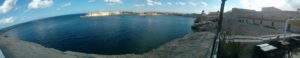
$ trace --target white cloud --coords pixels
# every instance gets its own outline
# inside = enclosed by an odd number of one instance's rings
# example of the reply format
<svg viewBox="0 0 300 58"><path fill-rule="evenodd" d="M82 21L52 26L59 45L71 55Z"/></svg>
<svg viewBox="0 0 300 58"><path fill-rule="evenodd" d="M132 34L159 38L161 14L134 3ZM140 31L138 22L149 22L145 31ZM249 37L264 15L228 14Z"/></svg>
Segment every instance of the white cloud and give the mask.
<svg viewBox="0 0 300 58"><path fill-rule="evenodd" d="M178 2L179 5L186 5L186 3L184 2Z"/></svg>
<svg viewBox="0 0 300 58"><path fill-rule="evenodd" d="M253 3L249 1L251 0L240 0L240 5L241 3L243 7L249 9L254 9L258 10L260 8L255 7L252 5Z"/></svg>
<svg viewBox="0 0 300 58"><path fill-rule="evenodd" d="M152 0L145 0L148 2L155 2Z"/></svg>
<svg viewBox="0 0 300 58"><path fill-rule="evenodd" d="M123 2L120 0L103 0L106 2L114 4L119 4Z"/></svg>
<svg viewBox="0 0 300 58"><path fill-rule="evenodd" d="M88 0L88 2L95 2L97 0Z"/></svg>
<svg viewBox="0 0 300 58"><path fill-rule="evenodd" d="M173 5L173 3L169 2L167 2L167 5Z"/></svg>
<svg viewBox="0 0 300 58"><path fill-rule="evenodd" d="M174 2L175 5L181 5L183 3L181 2Z"/></svg>
<svg viewBox="0 0 300 58"><path fill-rule="evenodd" d="M151 2L146 2L148 3L145 5L151 6L155 4Z"/></svg>
<svg viewBox="0 0 300 58"><path fill-rule="evenodd" d="M45 8L49 7L53 4L53 0L31 0L33 1L29 3L28 8L31 9Z"/></svg>
<svg viewBox="0 0 300 58"><path fill-rule="evenodd" d="M158 5L159 6L163 4L160 2L155 1L151 0L147 0L147 1L146 5L151 6Z"/></svg>
<svg viewBox="0 0 300 58"><path fill-rule="evenodd" d="M147 1L145 5L146 6L161 6L168 5L169 6L174 5L179 6L177 5L182 6L205 6L209 5L205 2L160 2L152 0L145 0ZM135 5L134 4L134 6L135 6ZM137 6L137 5L136 4L136 6Z"/></svg>
<svg viewBox="0 0 300 58"><path fill-rule="evenodd" d="M15 5L17 1L18 0L5 0L4 2L0 7L0 13L6 13L10 11Z"/></svg>
<svg viewBox="0 0 300 58"><path fill-rule="evenodd" d="M194 2L189 2L189 4L193 6L197 6L198 4Z"/></svg>
<svg viewBox="0 0 300 58"><path fill-rule="evenodd" d="M61 7L67 7L72 5L73 4L69 2L62 5L64 6Z"/></svg>
<svg viewBox="0 0 300 58"><path fill-rule="evenodd" d="M289 0L287 3L294 9L296 9L300 8L300 0Z"/></svg>
<svg viewBox="0 0 300 58"><path fill-rule="evenodd" d="M187 4L185 5L196 6L205 6L209 5L205 2L189 2L183 3L185 2L181 2L177 3L180 5L184 5Z"/></svg>
<svg viewBox="0 0 300 58"><path fill-rule="evenodd" d="M205 2L200 2L200 5L202 6L206 6L209 5Z"/></svg>
<svg viewBox="0 0 300 58"><path fill-rule="evenodd" d="M0 24L6 24L13 23L15 21L15 17L11 16L12 17L3 18L0 20Z"/></svg>
<svg viewBox="0 0 300 58"><path fill-rule="evenodd" d="M66 3L56 9L57 10L61 10L63 8L68 7L72 5L73 4L69 2L67 3Z"/></svg>
<svg viewBox="0 0 300 58"><path fill-rule="evenodd" d="M162 5L162 3L160 2L154 2L155 5Z"/></svg>
<svg viewBox="0 0 300 58"><path fill-rule="evenodd" d="M150 6L154 5L153 1L154 2L153 0L147 0L147 1L146 5Z"/></svg>
<svg viewBox="0 0 300 58"><path fill-rule="evenodd" d="M274 7L284 10L293 10L292 6L293 7L296 8L293 6L299 5L300 8L300 0L240 0L240 4L241 4L243 8L257 10L261 10L261 8L266 7Z"/></svg>
<svg viewBox="0 0 300 58"><path fill-rule="evenodd" d="M146 5L140 4L135 4L134 7L144 7Z"/></svg>

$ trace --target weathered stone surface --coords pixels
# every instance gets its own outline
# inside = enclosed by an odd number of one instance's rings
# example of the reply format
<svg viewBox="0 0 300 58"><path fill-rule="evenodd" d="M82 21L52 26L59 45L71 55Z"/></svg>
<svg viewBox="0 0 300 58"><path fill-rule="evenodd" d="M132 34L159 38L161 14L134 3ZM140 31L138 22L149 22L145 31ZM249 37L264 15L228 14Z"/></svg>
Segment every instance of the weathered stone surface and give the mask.
<svg viewBox="0 0 300 58"><path fill-rule="evenodd" d="M195 20L195 21L191 28L194 30L192 31L199 32L203 32L208 31L212 32L216 31L217 21L216 22L217 18L205 16L206 15L203 15L201 16Z"/></svg>

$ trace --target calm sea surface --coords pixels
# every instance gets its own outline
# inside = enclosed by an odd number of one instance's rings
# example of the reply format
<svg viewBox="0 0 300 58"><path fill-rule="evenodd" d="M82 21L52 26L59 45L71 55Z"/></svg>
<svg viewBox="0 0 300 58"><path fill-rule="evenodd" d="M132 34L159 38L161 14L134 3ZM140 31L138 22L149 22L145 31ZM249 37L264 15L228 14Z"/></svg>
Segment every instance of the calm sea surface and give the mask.
<svg viewBox="0 0 300 58"><path fill-rule="evenodd" d="M29 22L21 24L14 26L5 32L4 35L8 37L16 38L40 44L46 47L53 48L64 51L73 51L89 53L104 54L110 55L114 54L138 53L136 54L144 53L160 46L165 43L177 38L181 38L186 34L192 32L190 28L195 18L190 17L174 16L167 15L151 16L140 16L131 14L99 17L90 17L80 18L81 14L77 14L73 15L67 15L47 18Z"/></svg>

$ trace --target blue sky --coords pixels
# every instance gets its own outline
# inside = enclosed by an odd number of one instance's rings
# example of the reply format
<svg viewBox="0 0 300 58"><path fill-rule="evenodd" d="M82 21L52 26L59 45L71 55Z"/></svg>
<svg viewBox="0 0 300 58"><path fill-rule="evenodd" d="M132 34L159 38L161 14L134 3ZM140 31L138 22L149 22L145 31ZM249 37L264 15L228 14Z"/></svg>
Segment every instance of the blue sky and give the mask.
<svg viewBox="0 0 300 58"><path fill-rule="evenodd" d="M221 0L1 0L0 3L0 28L1 28L16 24L33 20L49 17L63 15L69 14L84 13L90 12L105 11L134 11L138 12L151 11L172 12L185 13L200 13L202 9L203 10L207 12L216 11L218 11L221 3ZM296 0L227 0L226 4L225 11L229 11L232 7L251 9L256 10L260 10L261 7L269 7L271 6L279 8L285 10L291 10L296 8L294 7L299 7L300 2Z"/></svg>

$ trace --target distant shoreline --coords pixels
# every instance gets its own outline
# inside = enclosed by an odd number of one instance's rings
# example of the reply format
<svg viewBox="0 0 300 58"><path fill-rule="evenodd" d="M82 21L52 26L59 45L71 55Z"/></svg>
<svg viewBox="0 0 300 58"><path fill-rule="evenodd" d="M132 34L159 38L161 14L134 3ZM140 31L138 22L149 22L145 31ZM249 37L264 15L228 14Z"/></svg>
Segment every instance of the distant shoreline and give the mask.
<svg viewBox="0 0 300 58"><path fill-rule="evenodd" d="M133 12L119 11L114 11L110 12L95 12L85 13L85 15L79 17L94 17L109 16L115 15L130 14L135 14L141 16L153 16L164 15L168 15L183 16L193 17L197 18L200 14L194 14L196 13L188 14L178 13L164 12Z"/></svg>

